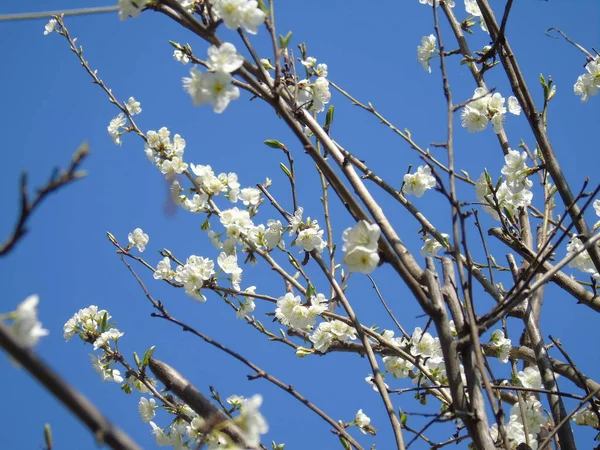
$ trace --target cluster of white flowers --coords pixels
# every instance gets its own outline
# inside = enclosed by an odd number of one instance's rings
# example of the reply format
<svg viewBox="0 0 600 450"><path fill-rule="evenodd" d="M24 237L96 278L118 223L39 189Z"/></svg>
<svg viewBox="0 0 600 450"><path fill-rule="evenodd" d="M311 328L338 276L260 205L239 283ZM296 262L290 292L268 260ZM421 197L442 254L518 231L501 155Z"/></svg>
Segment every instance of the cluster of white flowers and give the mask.
<svg viewBox="0 0 600 450"><path fill-rule="evenodd" d="M600 424L598 420L598 416L591 407L592 406L588 406L576 412L573 416L573 420L576 424L581 425L593 427L597 429L600 427Z"/></svg>
<svg viewBox="0 0 600 450"><path fill-rule="evenodd" d="M233 30L243 28L251 34L257 34L259 26L265 22L266 18L265 12L259 8L258 2L254 0L211 0L213 14L218 18L222 19L226 27Z"/></svg>
<svg viewBox="0 0 600 450"><path fill-rule="evenodd" d="M521 108L517 100L514 96L509 96L507 107L504 106L505 100L500 93L495 93L491 95L485 88L480 87L475 89L472 99L463 109L461 113L462 125L471 133L485 130L491 120L495 133L500 133L503 128L503 123L507 112L518 116L521 112Z"/></svg>
<svg viewBox="0 0 600 450"><path fill-rule="evenodd" d="M431 237L427 237L424 242L424 244L421 249L421 254L424 256L430 256L435 257L439 251L443 248L448 245L447 240L449 239L449 235L445 233L441 233L441 235L445 241L444 245L438 242L435 238Z"/></svg>
<svg viewBox="0 0 600 450"><path fill-rule="evenodd" d="M247 399L235 395L226 400L232 404L240 411L239 415L229 420L228 423L234 424L241 432L241 437L246 445L241 446L231 442L231 438L224 434L221 427L212 427L201 417L186 404L184 408L185 414L193 420L189 423L177 418L167 429L162 429L153 422L155 406L153 400L142 399L138 407L143 421L149 423L158 446L168 446L178 449L196 448L201 445L207 444L208 450L243 450L247 447L258 447L260 443L260 435L265 434L268 430L267 422L259 411L263 399L259 394ZM204 435L205 429L211 429L210 434Z"/></svg>
<svg viewBox="0 0 600 450"><path fill-rule="evenodd" d="M137 251L144 252L145 248L149 241L149 236L140 228L136 228L134 231L128 234L128 240L131 247L135 246L139 250Z"/></svg>
<svg viewBox="0 0 600 450"><path fill-rule="evenodd" d="M309 338L316 350L323 353L326 352L334 341L343 342L349 340L356 340L356 329L339 320L333 320L328 322L321 322Z"/></svg>
<svg viewBox="0 0 600 450"><path fill-rule="evenodd" d="M104 381L112 381L118 383L124 382L119 370L111 368L113 362L106 350L110 348L110 341L116 342L125 334L114 327L109 321L111 317L109 313L105 310L99 310L97 306L93 305L80 310L71 317L65 324L63 328L63 336L68 342L73 336L78 335L82 341L93 344L95 350L101 349L104 352L99 356L90 353L91 364Z"/></svg>
<svg viewBox="0 0 600 450"><path fill-rule="evenodd" d="M503 363L507 363L510 355L510 351L512 348L512 344L510 339L506 338L504 332L499 329L493 332L490 340L491 344L495 347L497 354L498 359Z"/></svg>
<svg viewBox="0 0 600 450"><path fill-rule="evenodd" d="M298 83L298 95L297 99L299 104L305 107L309 107L317 112L321 112L324 110L325 106L331 100L331 93L329 90L329 81L324 77L319 75L313 83L306 79L300 80Z"/></svg>
<svg viewBox="0 0 600 450"><path fill-rule="evenodd" d="M423 68L428 72L431 73L431 68L429 62L437 53L436 42L436 37L432 34L428 36L423 36L421 40L421 44L417 48L417 58L418 62L422 64Z"/></svg>
<svg viewBox="0 0 600 450"><path fill-rule="evenodd" d="M43 328L41 323L38 319L37 307L39 303L39 299L38 295L30 295L18 305L14 312L7 314L7 317L13 321L9 328L19 343L27 347L32 347L38 343L40 338L48 335L49 331Z"/></svg>
<svg viewBox="0 0 600 450"><path fill-rule="evenodd" d="M525 418L529 435L526 437L524 425L519 403L517 403L510 409L510 418L508 423L504 425L508 438L512 448L516 448L521 444L529 441L529 447L533 450L537 450L539 444L537 440L538 433L541 431L542 426L548 422L548 418L544 415L541 404L535 397L531 396L524 401ZM497 424L494 424L491 429L492 438L498 442L499 436Z"/></svg>
<svg viewBox="0 0 600 450"><path fill-rule="evenodd" d="M430 166L419 166L417 170L414 174L406 174L403 179L404 183L402 188L402 192L407 195L413 194L420 199L426 190L436 187L436 179L432 174Z"/></svg>
<svg viewBox="0 0 600 450"><path fill-rule="evenodd" d="M378 242L381 232L379 226L375 224L371 224L364 220L360 220L354 227L348 228L344 231L342 236L343 242L343 262L348 268L350 272L370 273L378 266L380 259L378 252Z"/></svg>
<svg viewBox="0 0 600 450"><path fill-rule="evenodd" d="M530 190L534 183L527 178L531 169L526 165L527 156L525 152L520 152L509 149L508 153L505 157L505 165L500 172L504 175L504 180L495 192L491 189L495 189L495 183L493 183L489 174L485 172L481 175L476 184L476 195L478 200L483 203L485 211L497 220L499 220L498 210L502 211L506 211L513 215L517 212L517 208L530 206L534 194Z"/></svg>
<svg viewBox="0 0 600 450"><path fill-rule="evenodd" d="M234 45L230 43L224 43L217 47L213 45L209 47L207 64L210 71L205 73L201 71L198 67L193 67L190 71L191 78L183 77L183 84L184 88L192 98L193 105L197 106L205 104L211 104L215 113L222 113L227 107L231 101L239 98L240 94L239 88L232 84L233 78L231 74L243 65L243 58L238 54Z"/></svg>
<svg viewBox="0 0 600 450"><path fill-rule="evenodd" d="M301 61L301 64L304 65L307 69L311 70L316 75L320 77L328 77L328 68L327 64L323 63L315 64L317 63L317 59L313 57L307 57L306 59Z"/></svg>
<svg viewBox="0 0 600 450"><path fill-rule="evenodd" d="M201 290L205 282L209 280L214 274L214 263L212 260L194 255L192 255L187 258L185 265L177 267L175 276L175 280L183 285L185 292L196 301L204 302L206 299Z"/></svg>
<svg viewBox="0 0 600 450"><path fill-rule="evenodd" d="M308 57L300 62L306 67L309 77L298 81L297 86L297 101L300 106L309 108L317 112L322 112L331 99L331 93L329 89L329 82L326 78L328 75L328 65L322 63L316 64L317 60L313 57ZM315 82L311 82L311 76L316 76Z"/></svg>
<svg viewBox="0 0 600 450"><path fill-rule="evenodd" d="M589 98L589 97L597 94L600 88L600 56L596 56L595 58L587 63L585 67L587 73L580 75L577 80L574 86L574 93L579 96L581 96L581 101L586 102Z"/></svg>
<svg viewBox="0 0 600 450"><path fill-rule="evenodd" d="M300 296L295 296L291 293L288 293L278 299L275 314L278 320L284 325L303 330L311 329L314 325L317 316L327 310L327 298L322 294L317 294L311 297L307 305L302 304Z"/></svg>
<svg viewBox="0 0 600 450"><path fill-rule="evenodd" d="M296 235L295 239L291 242L293 246L301 247L301 252L303 251L310 252L314 250L320 254L327 245L326 241L323 238L324 230L321 230L317 220L314 220L309 217L304 221L302 217L304 210L300 206L291 219L289 229L289 236Z"/></svg>
<svg viewBox="0 0 600 450"><path fill-rule="evenodd" d="M384 356L383 361L387 372L391 374L395 378L407 378L414 368L414 366L411 362L396 356Z"/></svg>
<svg viewBox="0 0 600 450"><path fill-rule="evenodd" d="M172 177L175 174L181 174L188 168L188 164L183 162L183 156L186 144L185 140L178 134L175 134L171 141L170 132L166 127L162 127L158 131L150 130L147 133L147 139L144 150L147 157L150 162L154 163L159 170L168 177Z"/></svg>
<svg viewBox="0 0 600 450"><path fill-rule="evenodd" d="M480 26L483 31L488 32L488 30L484 20L480 9L476 1L477 0L464 0L466 10L471 16L480 18Z"/></svg>

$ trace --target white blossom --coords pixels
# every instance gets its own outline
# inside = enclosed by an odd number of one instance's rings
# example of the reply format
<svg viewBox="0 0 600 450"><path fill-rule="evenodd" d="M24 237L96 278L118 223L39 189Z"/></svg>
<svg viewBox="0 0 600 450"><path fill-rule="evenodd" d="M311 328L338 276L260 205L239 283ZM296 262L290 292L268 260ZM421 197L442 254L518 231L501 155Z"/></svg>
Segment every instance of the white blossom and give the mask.
<svg viewBox="0 0 600 450"><path fill-rule="evenodd" d="M419 166L417 170L414 174L408 174L404 175L404 184L402 190L404 194L409 195L413 194L417 197L421 198L425 191L436 186L436 179L431 173L431 168L428 166Z"/></svg>
<svg viewBox="0 0 600 450"><path fill-rule="evenodd" d="M144 252L145 248L149 241L149 236L143 232L142 228L135 228L134 231L128 234L128 239L131 246L136 246L139 252Z"/></svg>
<svg viewBox="0 0 600 450"><path fill-rule="evenodd" d="M431 68L429 64L430 59L435 55L437 51L436 44L436 37L432 34L428 36L423 36L421 40L421 44L417 48L417 60L421 63L423 67L427 72L431 73Z"/></svg>
<svg viewBox="0 0 600 450"><path fill-rule="evenodd" d="M328 104L331 98L331 94L329 90L329 83L325 77L319 76L312 85L309 80L302 80L298 82L298 103L302 106L309 107L317 112L322 112L324 109L326 104Z"/></svg>
<svg viewBox="0 0 600 450"><path fill-rule="evenodd" d="M258 2L254 0L211 0L214 12L223 20L226 27L233 30L241 27L252 34L256 34L259 26L263 24L266 18L266 14L258 7Z"/></svg>
<svg viewBox="0 0 600 450"><path fill-rule="evenodd" d="M121 383L124 381L121 375L119 370L113 369L110 368L110 362L106 362L103 355L99 356L93 355L95 354L90 354L90 359L93 367L96 372L101 375L103 381L111 381L117 383Z"/></svg>
<svg viewBox="0 0 600 450"><path fill-rule="evenodd" d="M39 299L38 295L30 295L17 306L16 310L12 316L13 320L10 329L18 342L24 346L28 347L32 347L38 343L40 338L49 334L48 330L43 328L41 323L38 319L37 307L39 303Z"/></svg>
<svg viewBox="0 0 600 450"><path fill-rule="evenodd" d="M138 409L143 422L147 423L151 421L155 416L156 403L154 397L149 400L143 397L142 397L138 404Z"/></svg>
<svg viewBox="0 0 600 450"><path fill-rule="evenodd" d="M412 363L399 357L393 356L386 356L382 358L386 368L386 370L395 378L407 378L414 367Z"/></svg>
<svg viewBox="0 0 600 450"><path fill-rule="evenodd" d="M224 72L212 72L204 73L194 66L190 71L191 78L183 77L183 85L185 89L191 97L195 107L204 104L211 104L215 113L222 113L227 107L231 101L239 98L240 92L238 88L232 85L232 78L231 74Z"/></svg>
<svg viewBox="0 0 600 450"><path fill-rule="evenodd" d="M190 62L190 58L187 54L180 50L175 50L173 54L173 58L184 65L188 64Z"/></svg>
<svg viewBox="0 0 600 450"><path fill-rule="evenodd" d="M212 44L208 49L208 56L207 63L208 67L211 71L229 73L233 72L240 68L243 64L243 58L237 51L234 45L228 42L224 42L218 47Z"/></svg>
<svg viewBox="0 0 600 450"><path fill-rule="evenodd" d="M136 101L134 97L129 97L128 101L124 104L127 110L131 115L135 115L141 113L142 109L141 110L140 102Z"/></svg>
<svg viewBox="0 0 600 450"><path fill-rule="evenodd" d="M427 237L421 249L421 254L424 256L432 256L432 257L436 256L439 251L445 246L438 242L436 238L431 237ZM447 240L449 237L449 235L445 233L441 233L442 237Z"/></svg>
<svg viewBox="0 0 600 450"><path fill-rule="evenodd" d="M120 112L120 114L111 120L107 129L109 134L116 145L121 145L122 141L121 140L121 133L120 128L124 127L127 122L124 114Z"/></svg>
<svg viewBox="0 0 600 450"><path fill-rule="evenodd" d="M149 424L151 425L152 429L152 433L155 437L156 441L157 446L172 446L172 442L169 436L165 434L163 430L154 423L155 422L150 421Z"/></svg>
<svg viewBox="0 0 600 450"><path fill-rule="evenodd" d="M517 377L521 383L522 386L526 388L541 389L542 385L541 375L537 367L531 366L527 366L524 370L517 373Z"/></svg>
<svg viewBox="0 0 600 450"><path fill-rule="evenodd" d="M600 56L596 56L595 58L587 63L585 67L587 73L579 76L574 86L574 93L579 96L581 96L581 101L586 102L589 98L589 97L597 94L600 88Z"/></svg>
<svg viewBox="0 0 600 450"><path fill-rule="evenodd" d="M482 131L486 129L489 122L491 121L493 125L495 134L502 131L506 112L510 112L511 114L520 115L521 109L515 97L509 97L508 103L509 108L504 107L505 99L497 92L491 95L484 87L479 87L475 89L472 99L463 109L461 113L462 126L467 128L468 131L472 133Z"/></svg>
<svg viewBox="0 0 600 450"><path fill-rule="evenodd" d="M53 18L49 20L49 21L45 26L44 35L48 35L50 33L54 32L56 29L57 22L56 19Z"/></svg>
<svg viewBox="0 0 600 450"><path fill-rule="evenodd" d="M235 422L242 432L244 437L244 441L248 447L258 447L260 443L260 435L268 432L268 426L266 421L262 415L258 410L262 403L262 396L257 394L246 400L242 404L240 408L240 416L236 418Z"/></svg>
<svg viewBox="0 0 600 450"><path fill-rule="evenodd" d="M359 409L356 414L355 420L354 422L359 429L363 434L366 434L370 426L371 420L363 411L362 409Z"/></svg>

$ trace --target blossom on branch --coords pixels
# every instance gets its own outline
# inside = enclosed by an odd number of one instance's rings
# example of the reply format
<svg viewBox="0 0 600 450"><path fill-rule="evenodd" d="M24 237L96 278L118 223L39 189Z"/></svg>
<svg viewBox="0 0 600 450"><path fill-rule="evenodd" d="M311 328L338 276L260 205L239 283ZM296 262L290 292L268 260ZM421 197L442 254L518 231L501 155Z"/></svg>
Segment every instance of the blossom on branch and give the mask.
<svg viewBox="0 0 600 450"><path fill-rule="evenodd" d="M435 187L436 185L436 180L432 174L430 166L419 166L416 173L404 175L404 184L402 188L402 192L407 195L413 194L417 197L421 198L425 191Z"/></svg>
<svg viewBox="0 0 600 450"><path fill-rule="evenodd" d="M421 44L417 48L417 58L419 62L427 72L431 73L431 68L428 62L437 54L436 41L436 37L432 34L428 36L423 36L421 40Z"/></svg>
<svg viewBox="0 0 600 450"><path fill-rule="evenodd" d="M590 96L593 96L597 94L600 88L600 54L586 64L585 68L587 73L579 76L574 86L574 93L581 97L581 102L587 102Z"/></svg>

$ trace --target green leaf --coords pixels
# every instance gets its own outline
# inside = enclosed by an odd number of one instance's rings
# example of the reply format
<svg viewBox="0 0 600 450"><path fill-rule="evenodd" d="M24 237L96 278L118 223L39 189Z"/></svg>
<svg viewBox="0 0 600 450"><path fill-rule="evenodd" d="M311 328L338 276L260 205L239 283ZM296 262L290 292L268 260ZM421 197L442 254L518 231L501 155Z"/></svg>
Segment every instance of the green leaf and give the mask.
<svg viewBox="0 0 600 450"><path fill-rule="evenodd" d="M285 37L280 35L279 38L280 44L280 48L287 48L291 39L292 35L292 33L290 30Z"/></svg>
<svg viewBox="0 0 600 450"><path fill-rule="evenodd" d="M262 11L268 15L269 14L269 10L266 6L263 0L258 0L258 6Z"/></svg>
<svg viewBox="0 0 600 450"><path fill-rule="evenodd" d="M316 288L309 282L308 285L306 292L306 296L308 300L317 294Z"/></svg>
<svg viewBox="0 0 600 450"><path fill-rule="evenodd" d="M45 424L44 427L44 439L46 444L46 448L50 449L53 448L53 442L51 426L50 424Z"/></svg>
<svg viewBox="0 0 600 450"><path fill-rule="evenodd" d="M280 163L280 167L285 174L287 175L290 180L293 179L290 171L284 163Z"/></svg>
<svg viewBox="0 0 600 450"><path fill-rule="evenodd" d="M328 131L331 126L333 122L334 116L334 109L335 109L333 105L330 105L327 111L326 116L326 120L324 128Z"/></svg>
<svg viewBox="0 0 600 450"><path fill-rule="evenodd" d="M102 333L103 332L107 330L106 326L108 318L108 314L109 313L105 312L102 317L101 326Z"/></svg>
<svg viewBox="0 0 600 450"><path fill-rule="evenodd" d="M272 148L279 149L285 149L285 145L279 141L274 139L269 139L264 141L264 144Z"/></svg>
<svg viewBox="0 0 600 450"><path fill-rule="evenodd" d="M152 346L146 351L143 358L142 367L146 367L149 363L149 360L152 356L155 349L155 346Z"/></svg>
<svg viewBox="0 0 600 450"><path fill-rule="evenodd" d="M134 350L133 354L134 360L138 368L140 368L141 364L141 362L137 353Z"/></svg>
<svg viewBox="0 0 600 450"><path fill-rule="evenodd" d="M208 231L206 230L210 229L210 223L208 218L202 223L201 228L202 231Z"/></svg>
<svg viewBox="0 0 600 450"><path fill-rule="evenodd" d="M351 450L351 447L349 443L343 436L339 436L339 439L342 444L343 448L346 450Z"/></svg>

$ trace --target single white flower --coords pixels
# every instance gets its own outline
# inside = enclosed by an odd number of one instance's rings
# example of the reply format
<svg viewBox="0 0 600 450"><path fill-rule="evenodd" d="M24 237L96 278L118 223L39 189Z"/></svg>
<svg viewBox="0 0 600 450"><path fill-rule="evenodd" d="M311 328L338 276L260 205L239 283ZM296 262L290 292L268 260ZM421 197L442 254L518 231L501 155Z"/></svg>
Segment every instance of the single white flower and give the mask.
<svg viewBox="0 0 600 450"><path fill-rule="evenodd" d="M439 251L445 246L438 242L435 238L431 237L427 237L421 249L421 254L424 256L432 256L432 257L436 256ZM441 236L447 240L449 237L449 235L445 233L441 233Z"/></svg>
<svg viewBox="0 0 600 450"><path fill-rule="evenodd" d="M262 415L258 410L262 403L262 396L257 394L246 400L242 404L240 408L240 416L235 419L235 422L242 432L246 445L250 447L256 447L260 445L260 435L268 432L268 426L266 421Z"/></svg>
<svg viewBox="0 0 600 450"><path fill-rule="evenodd" d="M156 403L154 397L149 400L143 397L142 397L138 404L138 409L143 422L147 423L151 421L155 416Z"/></svg>
<svg viewBox="0 0 600 450"><path fill-rule="evenodd" d="M524 370L517 373L517 377L520 381L523 387L528 388L539 389L543 388L542 387L541 375L537 367L531 366L527 366Z"/></svg>
<svg viewBox="0 0 600 450"><path fill-rule="evenodd" d="M361 246L358 246L343 254L343 262L347 267L350 272L358 272L367 274L373 272L378 266L380 259L378 253Z"/></svg>
<svg viewBox="0 0 600 450"><path fill-rule="evenodd" d="M15 336L18 342L27 347L32 347L39 342L39 339L49 334L48 330L43 328L41 323L38 319L37 307L39 303L39 297L36 295L31 295L18 305L13 317L13 322L10 329Z"/></svg>
<svg viewBox="0 0 600 450"><path fill-rule="evenodd" d="M435 55L437 51L436 44L436 37L432 34L428 36L423 36L421 40L421 44L417 48L417 60L421 63L423 67L427 72L431 73L431 68L429 64L430 59Z"/></svg>
<svg viewBox="0 0 600 450"><path fill-rule="evenodd" d="M362 409L359 409L356 414L355 420L354 422L363 434L366 434L368 429L369 429L371 420L366 414L364 414Z"/></svg>
<svg viewBox="0 0 600 450"><path fill-rule="evenodd" d="M423 195L425 191L435 187L436 183L436 179L431 173L431 168L428 166L419 166L416 173L404 175L404 184L402 190L404 194L408 195L413 194L419 198Z"/></svg>
<svg viewBox="0 0 600 450"><path fill-rule="evenodd" d="M136 228L134 231L128 234L128 239L131 246L136 246L139 252L144 252L145 248L149 241L149 236L143 232L142 228Z"/></svg>
<svg viewBox="0 0 600 450"><path fill-rule="evenodd" d="M49 21L45 26L44 35L48 35L50 33L54 32L56 29L57 22L56 19L53 18L49 20Z"/></svg>
<svg viewBox="0 0 600 450"><path fill-rule="evenodd" d="M190 70L191 78L183 78L183 84L184 88L192 98L194 106L210 103L213 107L214 113L222 113L227 107L231 100L239 98L240 93L238 88L231 84L233 79L229 73L223 72L213 72L203 73L195 67Z"/></svg>
<svg viewBox="0 0 600 450"><path fill-rule="evenodd" d="M175 274L171 268L171 261L168 257L164 257L158 264L153 276L157 280L171 280Z"/></svg>
<svg viewBox="0 0 600 450"><path fill-rule="evenodd" d="M107 129L109 134L113 140L116 145L121 145L121 133L120 128L122 128L126 125L127 121L124 114L120 112L120 114L111 120Z"/></svg>
<svg viewBox="0 0 600 450"><path fill-rule="evenodd" d="M134 97L130 97L125 105L125 106L127 110L131 115L135 115L141 113L142 110L140 106L140 102L136 101Z"/></svg>
<svg viewBox="0 0 600 450"><path fill-rule="evenodd" d="M218 47L212 44L208 49L208 55L207 64L209 69L213 71L218 71L228 73L234 72L243 65L243 58L237 51L233 44L225 42Z"/></svg>

